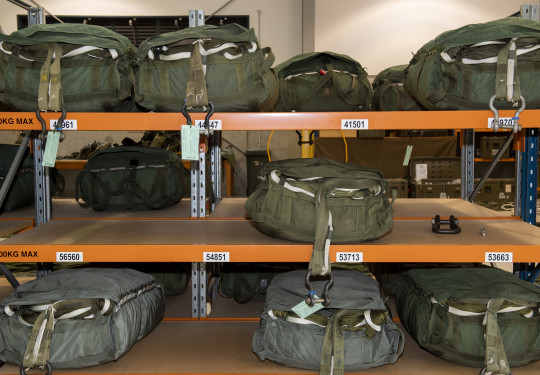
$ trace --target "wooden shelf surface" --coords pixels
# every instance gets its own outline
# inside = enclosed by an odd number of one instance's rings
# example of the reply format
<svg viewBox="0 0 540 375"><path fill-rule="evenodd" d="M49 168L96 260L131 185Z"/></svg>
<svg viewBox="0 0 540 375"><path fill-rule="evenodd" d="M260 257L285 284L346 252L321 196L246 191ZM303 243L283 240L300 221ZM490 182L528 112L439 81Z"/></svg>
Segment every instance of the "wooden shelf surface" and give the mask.
<svg viewBox="0 0 540 375"><path fill-rule="evenodd" d="M54 262L59 252L83 252L83 261L94 262L203 262L205 252L229 252L231 262L309 262L312 244L278 239L264 235L257 230L251 221L244 218L243 199L224 199L210 218L197 220L181 216L182 206L188 207L189 200L168 208L170 215L164 217L161 211L147 211L121 212L119 217L112 217L110 212L99 213L83 209L64 200L62 208L54 209L57 205L53 202L53 211L60 215L49 222L0 242L0 250L6 251L3 262L29 261ZM331 261L336 260L336 252L361 252L365 262L484 262L486 252L512 252L514 262L540 262L540 228L528 224L503 212L496 212L459 199L405 199L396 201L393 229L391 233L377 240L365 243L330 245ZM462 232L456 235L434 234L431 229L431 218L437 214L446 217L451 214L458 217ZM481 228L485 229L486 236L481 236ZM80 216L81 209L88 217Z"/></svg>
<svg viewBox="0 0 540 375"><path fill-rule="evenodd" d="M342 130L342 120L366 120L368 130L387 129L475 129L481 131L490 131L487 120L494 117L490 110L478 110L476 111L419 111L359 112L269 112L215 113L210 120L221 120L221 130L299 130L303 129ZM66 121L76 120L78 131L145 130L179 130L181 125L187 123L183 113L99 113L67 112ZM3 121L0 130L41 130L41 125L34 112L2 112ZM535 128L540 126L540 110L526 110L520 114L520 123L523 128ZM59 113L50 112L41 114L47 123L60 117ZM189 113L194 123L205 118L205 113ZM503 110L498 113L501 118L513 117L515 111ZM358 130L353 127L346 130Z"/></svg>

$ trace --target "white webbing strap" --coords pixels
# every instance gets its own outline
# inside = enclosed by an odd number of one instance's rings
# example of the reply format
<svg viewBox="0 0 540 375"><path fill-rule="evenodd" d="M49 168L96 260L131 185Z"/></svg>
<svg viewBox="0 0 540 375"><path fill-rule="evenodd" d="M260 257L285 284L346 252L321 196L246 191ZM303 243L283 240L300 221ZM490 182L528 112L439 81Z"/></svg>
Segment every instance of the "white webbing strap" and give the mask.
<svg viewBox="0 0 540 375"><path fill-rule="evenodd" d="M230 48L237 48L237 45L234 43L225 43L216 47L205 50L203 46L202 40L198 40L199 44L199 50L202 56L209 56ZM189 59L191 56L191 52L179 52L174 54L166 55L160 54L159 59L162 61L175 61L183 59ZM243 54L241 53L234 55L228 52L224 52L223 55L226 58L230 60L234 60L241 57ZM251 54L257 50L257 45L255 42L251 42L251 47L249 47L247 51ZM147 54L148 57L153 60L155 59L155 55L151 49L150 49ZM165 51L168 49L165 45L161 48Z"/></svg>

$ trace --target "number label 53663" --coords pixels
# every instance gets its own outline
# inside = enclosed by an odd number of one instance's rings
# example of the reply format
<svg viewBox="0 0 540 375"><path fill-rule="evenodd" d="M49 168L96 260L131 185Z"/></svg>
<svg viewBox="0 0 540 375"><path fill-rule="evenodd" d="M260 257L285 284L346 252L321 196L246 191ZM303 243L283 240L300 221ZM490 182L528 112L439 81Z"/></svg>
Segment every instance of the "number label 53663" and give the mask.
<svg viewBox="0 0 540 375"><path fill-rule="evenodd" d="M511 252L486 252L485 255L485 262L513 262L513 253Z"/></svg>

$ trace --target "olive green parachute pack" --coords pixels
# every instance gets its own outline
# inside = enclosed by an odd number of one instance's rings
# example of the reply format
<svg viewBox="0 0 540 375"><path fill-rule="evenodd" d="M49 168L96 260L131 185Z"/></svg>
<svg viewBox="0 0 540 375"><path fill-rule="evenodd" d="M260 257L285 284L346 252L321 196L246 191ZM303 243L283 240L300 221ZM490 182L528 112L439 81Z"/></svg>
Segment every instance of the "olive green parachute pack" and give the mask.
<svg viewBox="0 0 540 375"><path fill-rule="evenodd" d="M79 173L76 180L76 199L83 208L92 207L95 211L114 210L137 210L165 208L180 201L183 196L189 193L189 173L184 167L181 160L174 151L157 148L130 146L121 146L104 149L96 152L90 157L85 165L84 170Z"/></svg>
<svg viewBox="0 0 540 375"><path fill-rule="evenodd" d="M261 48L253 29L247 29L237 24L227 24L222 26L208 25L193 27L152 37L142 42L139 47L140 69L138 77L137 98L138 104L147 110L162 112L180 112L184 106L198 110L207 106L209 101L213 104L215 111L229 112L265 111L272 108L277 100L278 91L276 74L271 68L274 61L274 55L269 47Z"/></svg>
<svg viewBox="0 0 540 375"><path fill-rule="evenodd" d="M509 109L524 105L528 108L540 108L540 93L538 86L540 79L540 22L512 17L480 24L472 24L443 33L424 45L413 57L405 73L407 92L419 102L426 110L454 110L489 109L490 100L496 109Z"/></svg>
<svg viewBox="0 0 540 375"><path fill-rule="evenodd" d="M404 349L404 335L393 323L381 294L378 282L366 274L350 270L333 270L333 285L329 292L330 303L325 307L306 316L300 316L293 307L303 303L308 293L305 283L306 271L299 270L278 275L273 279L268 289L259 327L255 333L252 342L253 350L261 361L268 359L287 366L309 369L319 370L321 375L341 374L345 371L361 370L396 362ZM314 280L312 284L314 290L320 294L325 284L325 280Z"/></svg>
<svg viewBox="0 0 540 375"><path fill-rule="evenodd" d="M83 112L102 112L106 111L123 112L132 111L135 105L132 95L135 80L134 69L137 58L137 50L127 38L104 27L85 24L41 24L31 26L7 35L0 34L0 103L5 110L34 111L38 109L42 111L60 111L63 105L66 111Z"/></svg>
<svg viewBox="0 0 540 375"><path fill-rule="evenodd" d="M274 110L283 112L294 111L357 111L370 109L372 92L371 85L368 80L366 71L357 61L348 56L326 51L328 52L316 52L297 55L278 65L274 68L279 79L279 98Z"/></svg>
<svg viewBox="0 0 540 375"><path fill-rule="evenodd" d="M329 250L330 243L359 243L377 239L391 231L393 220L392 204L395 199L389 200L387 194L388 184L380 171L353 164L340 162L325 158L310 158L273 161L266 164L260 171L262 181L246 201L245 207L257 229L267 235L289 240L314 243L310 269L314 275L324 275L330 271Z"/></svg>
<svg viewBox="0 0 540 375"><path fill-rule="evenodd" d="M421 110L421 108L417 102L409 95L405 88L405 79L404 72L408 65L399 65L397 66L393 66L383 70L375 77L372 86L373 86L372 109L379 111L414 111Z"/></svg>
<svg viewBox="0 0 540 375"><path fill-rule="evenodd" d="M511 368L540 360L540 287L533 283L520 280L511 273L495 268L481 267L441 267L426 269L413 269L397 275L392 283L395 294L396 307L401 323L420 346L435 355L451 362L473 367L486 368L486 373L503 374L511 374Z"/></svg>
<svg viewBox="0 0 540 375"><path fill-rule="evenodd" d="M154 277L144 273L129 269L82 268L57 271L41 278L30 281L17 287L11 296L5 298L0 304L0 360L24 368L46 368L50 369L77 368L93 366L114 361L126 353L134 343L149 334L160 322L164 316L165 300L161 287L156 285Z"/></svg>

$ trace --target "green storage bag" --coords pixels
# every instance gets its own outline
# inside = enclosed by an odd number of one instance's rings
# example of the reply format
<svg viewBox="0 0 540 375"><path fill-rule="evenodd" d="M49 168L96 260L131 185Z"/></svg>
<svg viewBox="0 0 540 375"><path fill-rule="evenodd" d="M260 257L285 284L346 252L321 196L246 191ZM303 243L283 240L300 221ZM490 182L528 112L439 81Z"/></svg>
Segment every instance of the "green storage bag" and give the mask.
<svg viewBox="0 0 540 375"><path fill-rule="evenodd" d="M396 362L404 347L404 335L392 321L380 292L378 282L366 274L349 270L333 270L334 284L329 291L330 305L302 319L292 310L297 304L303 303L308 293L305 284L305 269L276 275L268 289L265 303L259 327L253 336L253 350L261 361L268 359L287 366L309 369L319 370L321 375L331 375L331 361L335 373L365 369ZM314 280L312 285L315 291L321 292L326 281Z"/></svg>
<svg viewBox="0 0 540 375"><path fill-rule="evenodd" d="M262 181L254 192L247 199L245 207L257 229L266 235L296 241L314 243L312 265L313 275L326 274L330 269L328 251L330 243L356 243L374 240L381 237L391 231L393 219L392 202L387 197L387 182L383 177L382 173L374 169L324 158L277 160L267 164L259 171Z"/></svg>
<svg viewBox="0 0 540 375"><path fill-rule="evenodd" d="M526 100L526 108L540 108L540 92L537 88L540 82L540 22L511 17L480 24L472 24L445 32L426 44L414 55L405 73L407 92L427 109L434 110L457 110L488 109L491 98L495 95L494 106L498 109L509 109L519 106L521 96Z"/></svg>
<svg viewBox="0 0 540 375"><path fill-rule="evenodd" d="M230 112L266 111L273 107L277 99L278 92L277 79L271 67L274 61L274 55L269 47L261 48L253 29L247 29L237 24L227 24L222 26L207 25L189 28L152 37L142 42L139 48L140 66L138 77L137 101L139 105L148 110L160 112L181 112L185 99L187 107L198 111L209 100L213 105L215 111Z"/></svg>
<svg viewBox="0 0 540 375"><path fill-rule="evenodd" d="M34 184L33 161L28 148L25 152L18 169L14 177L10 188L8 191L0 211L7 212L33 204L34 200ZM0 144L0 186L3 184L20 145L4 144Z"/></svg>
<svg viewBox="0 0 540 375"><path fill-rule="evenodd" d="M367 77L367 73L360 64L349 56L326 51L309 53L298 55L274 67L279 80L279 98L275 110L284 112L291 111L350 111L369 110L371 106L372 90Z"/></svg>
<svg viewBox="0 0 540 375"><path fill-rule="evenodd" d="M421 110L421 108L417 102L408 94L405 88L405 80L404 71L409 65L398 65L383 70L375 77L372 85L373 89L372 108L378 111L414 111Z"/></svg>
<svg viewBox="0 0 540 375"><path fill-rule="evenodd" d="M521 280L510 273L499 269L487 267L466 267L462 268L439 268L410 270L400 275L395 283L397 291L395 299L397 312L403 325L420 346L435 355L449 361L463 365L483 368L487 366L487 372L509 374L510 367L520 366L540 359L540 288L535 284Z"/></svg>
<svg viewBox="0 0 540 375"><path fill-rule="evenodd" d="M239 303L246 303L252 300L264 300L267 289L274 277L280 274L293 270L305 268L305 263L291 263L285 264L273 263L275 264L251 263L247 264L241 263L224 263L221 270L219 282L219 289L220 295L228 298L232 298Z"/></svg>
<svg viewBox="0 0 540 375"><path fill-rule="evenodd" d="M116 360L127 352L135 342L149 334L160 322L164 315L165 299L161 288L152 276L131 269L116 269L84 268L58 271L46 276L20 285L11 296L5 298L0 305L0 360L10 364L27 368L42 368L48 363L52 369L79 368L98 365ZM43 328L43 335L37 334Z"/></svg>
<svg viewBox="0 0 540 375"><path fill-rule="evenodd" d="M79 112L102 112L106 111L125 112L133 110L135 106L132 94L135 76L133 69L137 62L137 50L126 37L100 26L84 24L42 24L31 26L8 35L0 34L0 104L13 110L35 112L38 108L43 111L50 110L59 111L63 101L66 111ZM55 57L61 55L60 59Z"/></svg>
<svg viewBox="0 0 540 375"><path fill-rule="evenodd" d="M189 174L175 152L163 149L132 146L121 146L101 150L93 154L88 160L83 171L78 174L76 182L76 199L82 207L92 207L95 211L131 209L135 210L148 209L158 209L167 207L180 201L184 194L189 194Z"/></svg>

